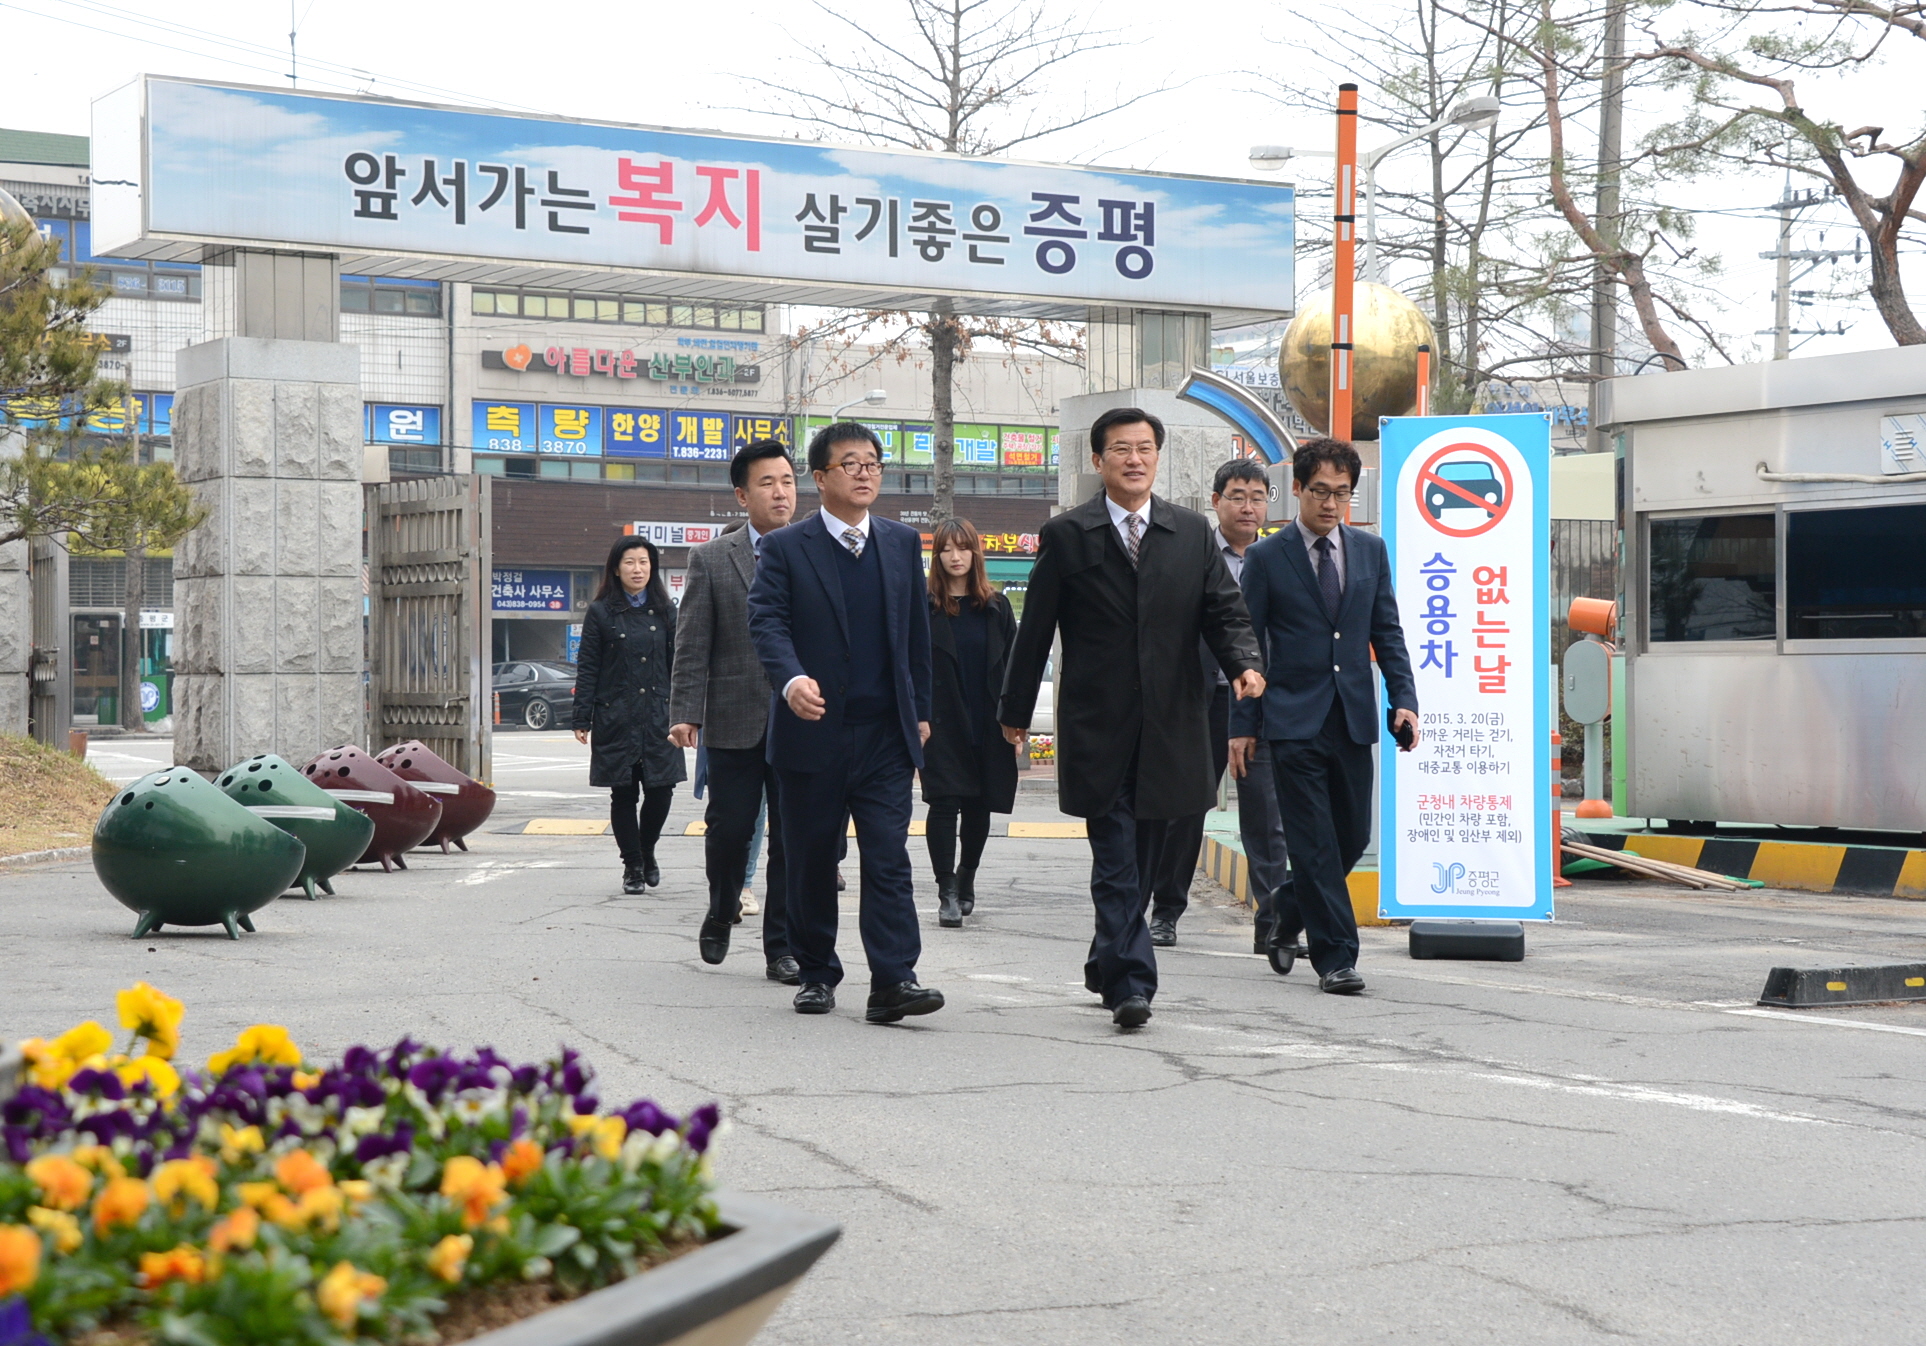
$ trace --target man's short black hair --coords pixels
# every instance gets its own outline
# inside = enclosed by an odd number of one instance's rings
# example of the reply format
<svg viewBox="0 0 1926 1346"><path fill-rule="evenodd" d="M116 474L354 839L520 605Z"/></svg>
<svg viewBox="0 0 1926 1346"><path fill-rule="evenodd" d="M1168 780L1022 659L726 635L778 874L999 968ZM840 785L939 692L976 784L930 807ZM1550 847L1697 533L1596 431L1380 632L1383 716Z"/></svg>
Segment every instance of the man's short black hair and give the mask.
<svg viewBox="0 0 1926 1346"><path fill-rule="evenodd" d="M830 466L830 448L837 443L855 441L867 442L876 449L879 459L883 456L883 446L874 430L859 422L845 420L833 423L821 429L810 439L807 456L811 472L827 470Z"/></svg>
<svg viewBox="0 0 1926 1346"><path fill-rule="evenodd" d="M1265 485L1268 490L1268 477L1256 460L1248 457L1237 457L1222 463L1214 474L1212 494L1221 496L1232 481L1250 481Z"/></svg>
<svg viewBox="0 0 1926 1346"><path fill-rule="evenodd" d="M1355 490L1361 477L1362 465L1360 456L1349 443L1329 438L1317 438L1300 445L1293 459L1293 478L1301 486L1306 484L1315 476L1322 465L1328 464L1348 474Z"/></svg>
<svg viewBox="0 0 1926 1346"><path fill-rule="evenodd" d="M1101 455L1105 449L1107 432L1116 426L1140 423L1146 423L1151 427L1156 444L1159 450L1164 446L1166 435L1165 426L1157 416L1138 408L1128 407L1113 409L1100 415L1093 424L1090 431L1089 452L1093 457Z"/></svg>
<svg viewBox="0 0 1926 1346"><path fill-rule="evenodd" d="M773 438L764 438L752 441L734 454L730 464L730 477L733 488L746 489L751 465L755 462L779 457L789 462L788 446ZM791 462L792 472L795 465Z"/></svg>

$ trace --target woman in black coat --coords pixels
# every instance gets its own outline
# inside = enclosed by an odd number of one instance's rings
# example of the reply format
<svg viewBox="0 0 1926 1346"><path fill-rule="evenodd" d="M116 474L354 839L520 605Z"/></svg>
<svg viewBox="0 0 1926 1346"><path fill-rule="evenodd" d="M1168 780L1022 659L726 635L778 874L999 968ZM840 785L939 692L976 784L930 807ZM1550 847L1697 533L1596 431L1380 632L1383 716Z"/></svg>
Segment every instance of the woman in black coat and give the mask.
<svg viewBox="0 0 1926 1346"><path fill-rule="evenodd" d="M1010 604L988 582L981 539L968 520L951 520L934 529L929 574L933 681L931 734L923 749L922 790L927 805L927 844L939 891L939 924L959 928L974 906L973 881L988 835L990 813L1011 813L1018 779L1015 753L996 722L996 707L1017 625ZM962 851L960 865L956 853L960 818Z"/></svg>
<svg viewBox="0 0 1926 1346"><path fill-rule="evenodd" d="M600 588L585 618L579 652L573 724L577 741L593 743L590 785L611 790L611 825L623 862L623 892L634 895L661 883L654 850L670 808L674 785L686 778L683 750L669 742L668 702L671 684L675 615L661 571L657 548L645 538L627 535L613 544Z"/></svg>

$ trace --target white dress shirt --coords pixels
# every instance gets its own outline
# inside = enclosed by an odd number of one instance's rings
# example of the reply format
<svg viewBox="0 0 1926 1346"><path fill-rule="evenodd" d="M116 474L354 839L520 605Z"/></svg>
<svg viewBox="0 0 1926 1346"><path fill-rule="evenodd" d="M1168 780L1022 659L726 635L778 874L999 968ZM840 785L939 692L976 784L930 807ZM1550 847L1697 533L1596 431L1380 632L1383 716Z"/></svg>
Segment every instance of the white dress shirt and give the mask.
<svg viewBox="0 0 1926 1346"><path fill-rule="evenodd" d="M871 519L867 512L859 522L851 523L843 520L833 514L826 508L821 508L820 512L831 540L838 546L847 550L848 544L842 535L847 528L855 528L863 535L865 547L870 543ZM782 689L782 696L786 702L789 690L806 675L798 675L789 680ZM753 540L759 542L759 536Z"/></svg>
<svg viewBox="0 0 1926 1346"><path fill-rule="evenodd" d="M1127 557L1131 552L1127 520L1133 512L1124 509L1106 494L1105 501L1111 520ZM1147 500L1141 509L1135 512L1140 521L1139 536L1139 546L1141 547L1142 538L1149 528L1151 503Z"/></svg>

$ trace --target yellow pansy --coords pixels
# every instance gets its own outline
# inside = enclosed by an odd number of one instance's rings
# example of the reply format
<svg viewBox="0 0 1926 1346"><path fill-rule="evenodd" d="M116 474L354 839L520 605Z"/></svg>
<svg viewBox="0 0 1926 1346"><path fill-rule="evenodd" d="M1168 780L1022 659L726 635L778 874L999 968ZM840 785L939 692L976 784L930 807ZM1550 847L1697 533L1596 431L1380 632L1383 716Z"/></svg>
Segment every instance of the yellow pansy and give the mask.
<svg viewBox="0 0 1926 1346"><path fill-rule="evenodd" d="M466 1262L474 1247L474 1240L471 1235L446 1235L432 1251L426 1260L427 1267L435 1276L451 1284L458 1282L462 1276Z"/></svg>
<svg viewBox="0 0 1926 1346"><path fill-rule="evenodd" d="M79 1210L92 1190L93 1176L69 1156L49 1154L34 1158L25 1165L26 1175L40 1188L45 1205L59 1211Z"/></svg>
<svg viewBox="0 0 1926 1346"><path fill-rule="evenodd" d="M147 1184L139 1178L119 1177L109 1182L95 1203L93 1218L96 1233L104 1236L114 1225L134 1225L150 1203L150 1192Z"/></svg>
<svg viewBox="0 0 1926 1346"><path fill-rule="evenodd" d="M253 1125L237 1128L223 1121L220 1126L222 1160L231 1166L239 1166L248 1155L261 1153L265 1148L265 1141L259 1127Z"/></svg>
<svg viewBox="0 0 1926 1346"><path fill-rule="evenodd" d="M611 1115L599 1119L591 1131L591 1143L596 1154L607 1161L613 1162L618 1159L628 1128L625 1120L622 1116Z"/></svg>
<svg viewBox="0 0 1926 1346"><path fill-rule="evenodd" d="M185 1012L183 1002L166 995L144 981L117 993L116 1004L121 1025L148 1042L148 1054L165 1059L173 1056L178 1047L180 1025Z"/></svg>
<svg viewBox="0 0 1926 1346"><path fill-rule="evenodd" d="M384 1278L360 1271L346 1260L339 1262L321 1281L315 1291L316 1302L328 1318L344 1331L352 1328L363 1300L380 1296L387 1289Z"/></svg>
<svg viewBox="0 0 1926 1346"><path fill-rule="evenodd" d="M460 1203L465 1227L472 1229L482 1224L505 1198L506 1179L500 1164L483 1165L476 1157L462 1155L450 1158L445 1164L441 1190L443 1196Z"/></svg>
<svg viewBox="0 0 1926 1346"><path fill-rule="evenodd" d="M150 1290L172 1280L180 1280L189 1284L200 1284L206 1277L206 1259L199 1250L187 1244L181 1244L166 1252L148 1252L141 1254L139 1261L140 1272L138 1281Z"/></svg>
<svg viewBox="0 0 1926 1346"><path fill-rule="evenodd" d="M131 1087L144 1080L148 1082L155 1096L162 1099L172 1098L179 1091L181 1079L174 1067L163 1057L150 1054L124 1062L116 1067L115 1072L123 1083Z"/></svg>
<svg viewBox="0 0 1926 1346"><path fill-rule="evenodd" d="M69 1061L78 1063L103 1054L112 1046L112 1034L97 1021L86 1020L55 1039L50 1045L55 1054Z"/></svg>
<svg viewBox="0 0 1926 1346"><path fill-rule="evenodd" d="M224 1074L234 1066L247 1064L300 1065L302 1058L300 1050L292 1041L286 1028L278 1025L256 1024L242 1031L233 1049L213 1055L208 1062L210 1071L217 1076Z"/></svg>
<svg viewBox="0 0 1926 1346"><path fill-rule="evenodd" d="M154 1195L169 1207L174 1215L178 1216L185 1211L185 1198L191 1197L210 1213L218 1208L220 1193L216 1180L217 1166L210 1157L198 1155L191 1158L164 1162L156 1168L151 1181Z"/></svg>
<svg viewBox="0 0 1926 1346"><path fill-rule="evenodd" d="M35 1206L29 1208L27 1213L29 1225L36 1229L54 1236L56 1250L62 1254L68 1254L80 1247L83 1241L83 1234L76 1217L65 1211Z"/></svg>
<svg viewBox="0 0 1926 1346"><path fill-rule="evenodd" d="M109 1148L99 1145L77 1146L72 1152L72 1160L108 1179L125 1177L125 1169Z"/></svg>
<svg viewBox="0 0 1926 1346"><path fill-rule="evenodd" d="M254 1209L244 1206L235 1210L214 1225L208 1235L209 1248L216 1253L223 1253L236 1248L251 1248L257 1239L261 1221Z"/></svg>

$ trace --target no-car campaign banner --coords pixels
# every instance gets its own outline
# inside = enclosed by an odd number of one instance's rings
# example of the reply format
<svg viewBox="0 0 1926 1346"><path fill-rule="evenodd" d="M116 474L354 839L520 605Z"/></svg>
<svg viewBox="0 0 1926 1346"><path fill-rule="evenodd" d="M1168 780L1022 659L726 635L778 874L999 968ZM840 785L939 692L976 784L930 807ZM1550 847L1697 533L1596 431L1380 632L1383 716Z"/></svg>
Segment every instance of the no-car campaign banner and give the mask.
<svg viewBox="0 0 1926 1346"><path fill-rule="evenodd" d="M1382 752L1380 914L1388 918L1552 919L1552 885L1549 842L1550 714L1548 597L1550 420L1538 415L1393 418L1382 423L1382 521L1420 708L1421 742L1412 753Z"/></svg>
<svg viewBox="0 0 1926 1346"><path fill-rule="evenodd" d="M147 76L95 103L95 248L112 252L149 237L403 256L458 257L1047 298L1104 304L1293 310L1294 187L1278 184L1025 163L734 137Z"/></svg>

